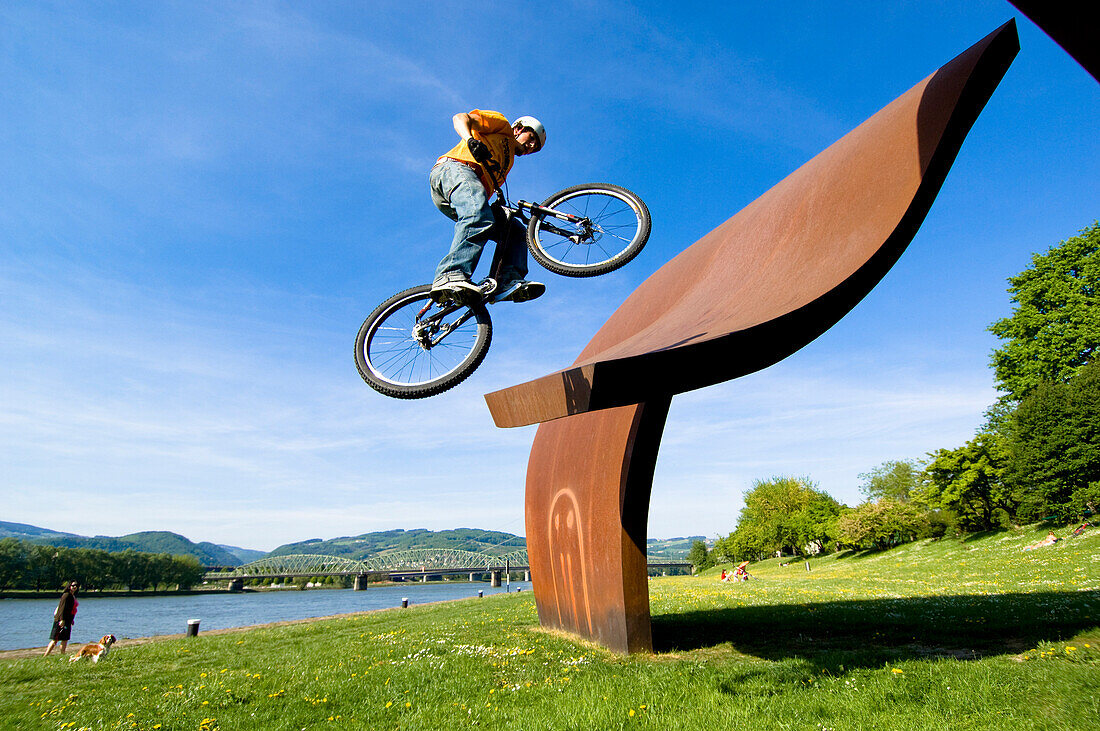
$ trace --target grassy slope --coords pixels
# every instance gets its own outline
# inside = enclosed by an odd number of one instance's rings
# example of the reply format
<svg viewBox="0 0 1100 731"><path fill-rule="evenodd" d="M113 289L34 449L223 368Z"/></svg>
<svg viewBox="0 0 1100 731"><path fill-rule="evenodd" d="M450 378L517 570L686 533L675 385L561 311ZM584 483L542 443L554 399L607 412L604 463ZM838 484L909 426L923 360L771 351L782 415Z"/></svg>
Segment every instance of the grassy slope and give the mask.
<svg viewBox="0 0 1100 731"><path fill-rule="evenodd" d="M781 568L777 559L751 567L756 578L745 584L719 584L714 575L657 579L650 583L657 656L617 657L583 643L539 631L530 593L375 613L367 616L122 648L97 666L36 658L0 664L0 716L6 728L219 729L300 728L718 728L869 729L1100 728L1100 530L1032 553L1020 550L1042 534L1027 531L966 541L923 542L875 555L828 557Z"/></svg>

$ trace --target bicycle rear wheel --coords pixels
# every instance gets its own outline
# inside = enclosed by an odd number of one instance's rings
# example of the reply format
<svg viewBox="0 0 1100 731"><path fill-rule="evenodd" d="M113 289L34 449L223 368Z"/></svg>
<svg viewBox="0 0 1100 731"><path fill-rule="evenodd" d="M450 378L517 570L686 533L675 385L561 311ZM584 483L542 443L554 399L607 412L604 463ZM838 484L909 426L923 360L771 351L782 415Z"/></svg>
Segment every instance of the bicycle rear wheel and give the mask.
<svg viewBox="0 0 1100 731"><path fill-rule="evenodd" d="M528 245L533 257L543 266L554 273L575 277L595 276L618 269L636 257L648 240L651 224L648 208L636 194L619 186L608 184L586 184L568 188L552 195L542 203L542 207L552 209L553 213L534 212L528 226Z"/></svg>
<svg viewBox="0 0 1100 731"><path fill-rule="evenodd" d="M421 285L398 293L381 304L366 318L356 338L355 359L358 371L366 383L384 395L405 399L424 398L450 389L468 377L482 362L490 345L492 330L489 314L482 304L463 306L453 304L437 305L428 297L432 285Z"/></svg>

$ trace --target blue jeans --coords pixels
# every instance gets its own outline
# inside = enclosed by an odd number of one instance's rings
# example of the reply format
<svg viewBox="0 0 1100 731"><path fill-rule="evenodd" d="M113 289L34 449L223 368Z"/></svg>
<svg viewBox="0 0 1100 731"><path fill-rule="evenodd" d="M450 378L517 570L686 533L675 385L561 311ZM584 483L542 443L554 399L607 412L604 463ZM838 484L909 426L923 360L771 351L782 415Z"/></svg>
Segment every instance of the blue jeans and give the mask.
<svg viewBox="0 0 1100 731"><path fill-rule="evenodd" d="M450 160L444 160L433 167L429 177L432 201L439 210L456 222L453 240L448 254L440 261L435 274L435 280L446 272L457 271L471 279L486 242L493 239L497 244L501 262L498 271L489 273L503 283L525 278L527 271L526 227L514 217L506 227L504 215L497 216L489 202L489 197L475 171L466 165Z"/></svg>

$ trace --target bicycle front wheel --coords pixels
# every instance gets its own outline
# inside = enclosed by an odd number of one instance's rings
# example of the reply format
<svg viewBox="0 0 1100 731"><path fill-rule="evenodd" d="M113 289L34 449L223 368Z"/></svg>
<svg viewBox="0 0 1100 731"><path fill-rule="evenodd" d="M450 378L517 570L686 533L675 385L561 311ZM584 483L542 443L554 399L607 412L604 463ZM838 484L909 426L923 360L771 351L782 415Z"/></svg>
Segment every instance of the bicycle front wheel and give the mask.
<svg viewBox="0 0 1100 731"><path fill-rule="evenodd" d="M595 276L618 269L636 257L648 240L651 226L649 209L636 194L619 186L608 184L587 184L568 188L552 195L541 204L552 212L535 211L528 226L528 245L533 257L543 266L554 273L575 277Z"/></svg>
<svg viewBox="0 0 1100 731"><path fill-rule="evenodd" d="M378 306L364 322L356 338L355 359L359 373L367 384L384 395L406 399L423 398L446 391L467 378L482 362L491 343L492 326L487 310L480 304L466 306L435 304L429 297L431 285L421 285L396 294Z"/></svg>

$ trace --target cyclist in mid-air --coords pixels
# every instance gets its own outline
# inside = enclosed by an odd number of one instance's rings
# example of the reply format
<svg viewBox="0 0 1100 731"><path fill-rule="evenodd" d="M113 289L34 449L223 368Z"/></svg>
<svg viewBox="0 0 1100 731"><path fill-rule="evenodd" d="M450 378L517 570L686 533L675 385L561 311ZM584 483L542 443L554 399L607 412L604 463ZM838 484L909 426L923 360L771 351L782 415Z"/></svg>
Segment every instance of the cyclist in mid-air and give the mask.
<svg viewBox="0 0 1100 731"><path fill-rule="evenodd" d="M502 217L498 220L489 201L503 183L516 157L538 152L545 143L546 133L542 124L533 117L523 116L511 123L498 112L475 109L468 113L455 114L452 121L461 141L437 161L430 174L431 196L436 207L455 222L454 237L448 254L439 262L432 285L431 296L437 302L450 298L463 302L475 301L482 294L471 278L486 242L492 240L502 247L497 299L519 302L536 298L545 292L545 284L527 281L526 233L522 224L513 218L510 233Z"/></svg>

